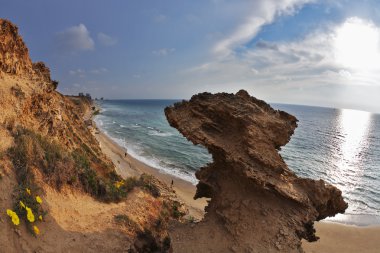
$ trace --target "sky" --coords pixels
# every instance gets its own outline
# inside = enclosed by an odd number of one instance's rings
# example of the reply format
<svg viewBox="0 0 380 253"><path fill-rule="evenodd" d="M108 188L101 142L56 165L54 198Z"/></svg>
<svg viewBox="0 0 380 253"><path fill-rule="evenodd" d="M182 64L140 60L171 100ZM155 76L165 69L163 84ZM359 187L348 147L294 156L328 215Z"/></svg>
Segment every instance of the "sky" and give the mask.
<svg viewBox="0 0 380 253"><path fill-rule="evenodd" d="M43 61L51 68L52 78L59 81L58 90L64 94L91 93L93 97L102 97L112 99L135 99L139 98L168 99L187 99L198 92L235 92L244 88L252 95L268 102L311 105L364 110L374 112L380 112L380 1L323 0L194 0L190 1L178 0L74 0L35 0L31 1L17 0L0 0L0 17L9 19L16 24L28 47L33 61Z"/></svg>

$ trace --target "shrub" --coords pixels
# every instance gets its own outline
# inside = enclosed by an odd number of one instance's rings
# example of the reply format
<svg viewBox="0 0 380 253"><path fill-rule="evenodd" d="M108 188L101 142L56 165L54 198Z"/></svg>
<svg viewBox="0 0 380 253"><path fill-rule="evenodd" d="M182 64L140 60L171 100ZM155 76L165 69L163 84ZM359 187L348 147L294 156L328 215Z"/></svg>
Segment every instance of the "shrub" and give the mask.
<svg viewBox="0 0 380 253"><path fill-rule="evenodd" d="M160 191L158 187L154 183L154 177L145 173L141 175L139 181L139 186L151 193L153 197L159 197L160 195Z"/></svg>
<svg viewBox="0 0 380 253"><path fill-rule="evenodd" d="M54 90L56 90L58 86L59 82L55 80L52 80L51 83Z"/></svg>
<svg viewBox="0 0 380 253"><path fill-rule="evenodd" d="M89 146L82 142L79 148L71 152L68 151L56 142L27 129L16 126L12 133L16 144L11 148L8 151L16 171L17 178L20 185L24 187L32 187L34 183L33 173L31 173L31 169L35 167L41 170L45 177L47 182L54 185L59 189L64 184L77 185L81 186L84 191L103 201L111 202L116 202L126 198L129 192L136 187L140 187L156 197L160 197L160 190L156 185L152 176L145 174L141 175L139 178L131 177L124 180L113 170L107 173L105 177L100 178L92 166L95 162L97 167L101 167L109 170L110 166L98 158Z"/></svg>
<svg viewBox="0 0 380 253"><path fill-rule="evenodd" d="M17 83L16 85L11 87L11 90L12 94L18 98L23 99L25 98L25 92L23 92L21 88Z"/></svg>
<svg viewBox="0 0 380 253"><path fill-rule="evenodd" d="M119 214L114 216L114 220L118 223L129 226L130 227L134 229L138 229L139 225L128 217L127 215Z"/></svg>
<svg viewBox="0 0 380 253"><path fill-rule="evenodd" d="M171 208L172 214L171 212L172 217L176 218L177 219L178 219L185 215L185 213L181 212L179 209L181 205L178 201L173 201L172 206L172 210Z"/></svg>
<svg viewBox="0 0 380 253"><path fill-rule="evenodd" d="M38 168L46 175L49 182L53 181L58 188L65 181L65 177L70 174L70 166L72 160L67 152L57 143L53 141L49 142L47 138L40 135L30 130L19 127L12 133L16 144L8 150L8 153L16 170L17 179L19 183L25 186L31 185L33 180L33 175L30 171L33 165Z"/></svg>
<svg viewBox="0 0 380 253"><path fill-rule="evenodd" d="M169 236L166 236L164 239L162 245L163 243L163 250L165 251L169 251L169 250L171 246L171 240Z"/></svg>

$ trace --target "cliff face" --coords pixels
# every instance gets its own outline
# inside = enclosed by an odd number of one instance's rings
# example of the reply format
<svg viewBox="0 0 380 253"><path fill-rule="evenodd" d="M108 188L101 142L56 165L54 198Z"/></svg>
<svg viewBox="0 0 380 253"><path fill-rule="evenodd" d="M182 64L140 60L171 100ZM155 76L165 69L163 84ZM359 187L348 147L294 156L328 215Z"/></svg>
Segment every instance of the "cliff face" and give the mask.
<svg viewBox="0 0 380 253"><path fill-rule="evenodd" d="M38 79L41 81L50 82L50 71L43 62L32 63L30 58L28 49L19 35L17 26L8 21L9 20L0 19L0 75L4 75L4 74L21 76L28 77L32 79Z"/></svg>
<svg viewBox="0 0 380 253"><path fill-rule="evenodd" d="M347 205L342 198L340 190L322 180L317 181L298 177L287 167L278 150L289 141L297 125L297 119L285 112L274 110L265 102L249 96L248 92L241 90L236 95L223 93L214 94L204 93L193 96L190 101L184 101L164 110L170 125L176 128L187 138L195 144L200 144L206 147L213 157L213 162L200 169L196 174L199 181L195 198L206 197L211 199L206 209L205 218L195 226L177 225L171 230L174 252L302 252L301 238L311 241L317 240L312 222L346 211Z"/></svg>
<svg viewBox="0 0 380 253"><path fill-rule="evenodd" d="M12 135L18 126L29 129L60 143L63 147L69 151L82 148L86 145L88 153L92 153L93 158L98 155L106 163L110 164L108 160L102 155L97 142L85 125L83 121L84 112L78 109L78 104L84 104L87 109L90 110L90 101L85 100L77 100L75 101L56 92L55 88L50 76L50 69L42 62L32 63L29 55L29 51L18 32L18 27L6 20L0 18L0 106L1 110L0 117L0 128L4 133L4 135ZM10 141L8 146L0 147L0 152L6 150L11 145Z"/></svg>
<svg viewBox="0 0 380 253"><path fill-rule="evenodd" d="M92 114L92 102L85 98L64 96L55 90L57 83L51 80L49 69L42 62L32 63L26 46L17 32L17 27L8 21L0 19L0 189L2 195L0 199L0 238L1 252L151 252L167 252L170 247L170 240L167 236L167 223L172 219L179 219L184 212L180 203L171 189L149 175L142 175L138 178L123 178L115 173L114 164L103 154L98 142L85 122L89 120ZM6 215L7 209L11 209L19 216L20 224L14 224ZM29 213L33 213L36 219L31 223ZM42 201L38 202L36 196L40 196ZM38 228L38 234L34 228L35 224ZM119 156L117 162L124 157ZM27 214L26 207L30 208Z"/></svg>
<svg viewBox="0 0 380 253"><path fill-rule="evenodd" d="M27 73L29 74L32 68L32 63L29 57L28 50L23 41L18 34L18 27L6 20L0 19L0 69L4 72L10 74L22 74Z"/></svg>

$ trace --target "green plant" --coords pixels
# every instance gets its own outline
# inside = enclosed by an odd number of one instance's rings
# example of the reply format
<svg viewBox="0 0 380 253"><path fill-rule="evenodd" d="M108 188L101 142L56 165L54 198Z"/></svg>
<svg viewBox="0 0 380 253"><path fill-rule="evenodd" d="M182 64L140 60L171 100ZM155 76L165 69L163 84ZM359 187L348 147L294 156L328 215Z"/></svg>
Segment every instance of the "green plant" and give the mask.
<svg viewBox="0 0 380 253"><path fill-rule="evenodd" d="M58 86L59 82L56 80L52 80L51 83L53 87L54 90L56 90Z"/></svg>
<svg viewBox="0 0 380 253"><path fill-rule="evenodd" d="M145 173L141 175L139 181L139 186L151 193L153 197L159 197L160 195L160 191L156 184L154 182L154 177Z"/></svg>
<svg viewBox="0 0 380 253"><path fill-rule="evenodd" d="M187 218L188 222L193 223L195 222L195 218L192 216L190 214Z"/></svg>
<svg viewBox="0 0 380 253"><path fill-rule="evenodd" d="M35 194L41 190L35 185L31 185L30 188L21 186L16 187L14 195L16 196L14 200L13 209L18 215L22 219L23 219L29 232L35 235L39 235L39 228L36 229L36 222L44 220L47 213L41 206L42 200L38 194Z"/></svg>
<svg viewBox="0 0 380 253"><path fill-rule="evenodd" d="M59 189L63 184L69 184L75 186L79 186L86 192L103 201L111 202L116 202L126 198L129 192L133 190L135 187L139 187L149 192L155 197L160 196L160 192L152 176L145 174L141 175L139 178L131 177L124 180L113 170L111 165L106 163L98 157L90 147L79 139L76 141L81 142L80 147L71 152L66 149L55 141L24 128L18 127L13 127L13 136L16 144L8 150L8 154L11 159L16 171L17 179L20 185L24 187L32 187L34 184L34 174L31 173L33 168L38 168L44 175L48 183L55 186ZM95 169L100 167L104 171L106 171L103 177L99 176Z"/></svg>
<svg viewBox="0 0 380 253"><path fill-rule="evenodd" d="M16 85L11 87L11 91L14 95L15 96L18 98L23 99L25 98L25 92L23 92L21 88L17 83Z"/></svg>
<svg viewBox="0 0 380 253"><path fill-rule="evenodd" d="M163 250L165 251L169 251L169 250L171 246L171 240L169 236L166 236L163 241L162 243L163 245Z"/></svg>
<svg viewBox="0 0 380 253"><path fill-rule="evenodd" d="M137 223L130 219L127 215L121 214L117 215L115 215L114 218L115 221L120 224L126 225L132 228L137 229L139 228L137 227L139 227Z"/></svg>
<svg viewBox="0 0 380 253"><path fill-rule="evenodd" d="M179 209L181 205L178 201L173 201L172 206L172 210L171 208L172 214L171 212L172 217L176 218L177 219L178 219L186 214L182 212Z"/></svg>
<svg viewBox="0 0 380 253"><path fill-rule="evenodd" d="M40 169L46 176L48 182L53 183L58 187L59 187L65 182L67 177L72 173L73 166L72 165L73 161L69 153L62 148L57 142L47 140L49 139L27 129L18 127L13 131L13 136L16 144L8 150L8 153L16 170L18 182L23 185L30 185L34 179L31 170L33 166Z"/></svg>

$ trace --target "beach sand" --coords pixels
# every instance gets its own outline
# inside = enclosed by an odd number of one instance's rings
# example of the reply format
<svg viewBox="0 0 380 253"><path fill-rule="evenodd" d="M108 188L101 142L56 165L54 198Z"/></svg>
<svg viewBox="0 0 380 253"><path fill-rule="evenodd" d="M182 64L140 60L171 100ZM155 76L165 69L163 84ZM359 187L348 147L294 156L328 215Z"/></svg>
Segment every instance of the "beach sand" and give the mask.
<svg viewBox="0 0 380 253"><path fill-rule="evenodd" d="M303 240L303 249L308 253L380 253L380 226L374 226L362 227L345 225L329 222L316 222L315 227L320 240L316 242L310 243ZM170 186L172 179L174 183L173 187L180 199L186 204L189 209L189 215L193 216L196 220L202 219L207 200L203 199L194 200L193 198L196 189L194 185L189 182L168 174L164 173L143 163L129 155L125 156L125 150L103 133L97 130L94 133L104 153L115 163L117 172L123 177L136 176L145 173L153 175Z"/></svg>
<svg viewBox="0 0 380 253"><path fill-rule="evenodd" d="M115 164L117 173L123 177L138 176L143 173L151 174L163 182L170 186L173 179L173 187L178 197L189 207L189 215L193 216L197 220L202 219L204 212L204 208L207 204L207 199L203 198L195 200L193 199L196 189L192 183L171 175L164 173L141 162L128 154L125 157L126 150L121 147L103 133L99 131L95 131L95 136L99 142L102 150Z"/></svg>

